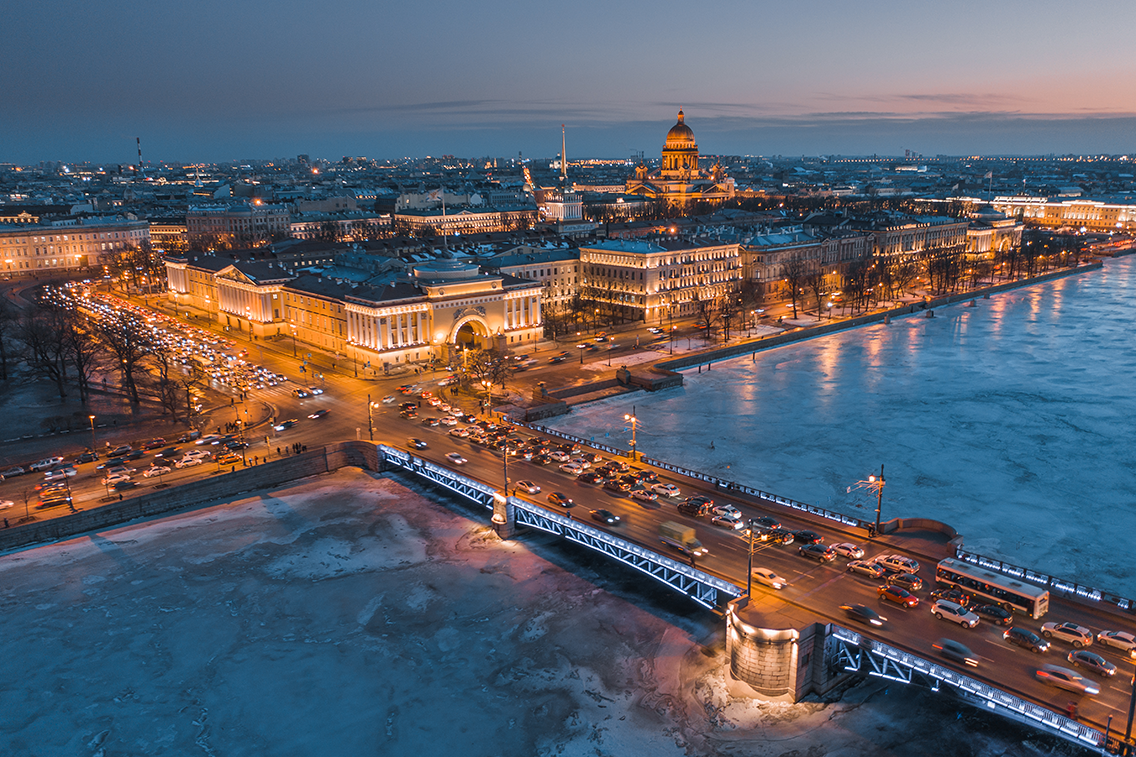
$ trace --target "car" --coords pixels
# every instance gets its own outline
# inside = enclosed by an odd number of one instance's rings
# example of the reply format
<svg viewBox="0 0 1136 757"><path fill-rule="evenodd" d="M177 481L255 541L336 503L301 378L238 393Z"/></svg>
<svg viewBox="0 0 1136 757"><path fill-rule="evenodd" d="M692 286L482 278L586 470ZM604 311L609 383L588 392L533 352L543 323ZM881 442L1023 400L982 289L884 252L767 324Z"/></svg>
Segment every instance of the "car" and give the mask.
<svg viewBox="0 0 1136 757"><path fill-rule="evenodd" d="M1055 637L1060 640L1068 642L1078 648L1090 646L1093 642L1094 637L1090 629L1070 622L1062 623L1050 622L1042 625L1041 632L1046 639Z"/></svg>
<svg viewBox="0 0 1136 757"><path fill-rule="evenodd" d="M1015 626L1007 629L1003 632L1003 639L1010 643L1040 654L1046 651L1050 648L1049 642L1045 641L1028 629L1020 628Z"/></svg>
<svg viewBox="0 0 1136 757"><path fill-rule="evenodd" d="M886 554L875 557L872 561L882 566L887 570L895 572L903 572L915 574L919 572L920 567L918 562L913 559L901 555L893 554Z"/></svg>
<svg viewBox="0 0 1136 757"><path fill-rule="evenodd" d="M171 467L154 465L144 471L143 475L147 478L164 475L172 472Z"/></svg>
<svg viewBox="0 0 1136 757"><path fill-rule="evenodd" d="M785 546L793 544L795 540L794 533L787 529L781 528L769 529L768 535L771 542Z"/></svg>
<svg viewBox="0 0 1136 757"><path fill-rule="evenodd" d="M874 626L881 627L888 619L880 615L873 609L861 604L849 604L847 605L841 605L839 609L843 610L851 619L866 623Z"/></svg>
<svg viewBox="0 0 1136 757"><path fill-rule="evenodd" d="M218 465L231 465L242 462L242 458L238 455L230 451L219 456L217 459Z"/></svg>
<svg viewBox="0 0 1136 757"><path fill-rule="evenodd" d="M577 476L584 472L582 468L576 463L568 462L570 463L565 463L559 466L559 470L570 475Z"/></svg>
<svg viewBox="0 0 1136 757"><path fill-rule="evenodd" d="M50 481L59 480L77 475L77 471L74 467L66 466L47 471L45 473L45 480Z"/></svg>
<svg viewBox="0 0 1136 757"><path fill-rule="evenodd" d="M114 448L110 454L111 457L115 457L125 455L133 450L132 445L128 444L124 444Z"/></svg>
<svg viewBox="0 0 1136 757"><path fill-rule="evenodd" d="M593 465L603 462L602 456L596 453L585 452L579 456ZM539 443L541 440L535 440Z"/></svg>
<svg viewBox="0 0 1136 757"><path fill-rule="evenodd" d="M408 439L408 446L414 449L419 449L419 450L428 448L428 444L424 441L420 439L412 437Z"/></svg>
<svg viewBox="0 0 1136 757"><path fill-rule="evenodd" d="M662 329L655 327L648 327L647 330L650 334L657 335L663 333Z"/></svg>
<svg viewBox="0 0 1136 757"><path fill-rule="evenodd" d="M571 460L570 455L560 450L555 450L547 454L554 461L561 463L567 463Z"/></svg>
<svg viewBox="0 0 1136 757"><path fill-rule="evenodd" d="M293 395L298 398L306 398L310 396L310 392L305 389L294 389L292 392Z"/></svg>
<svg viewBox="0 0 1136 757"><path fill-rule="evenodd" d="M98 460L98 454L95 452L84 452L77 457L74 464L81 464L91 462Z"/></svg>
<svg viewBox="0 0 1136 757"><path fill-rule="evenodd" d="M123 458L127 460L136 460L141 458L145 456L145 452L141 450L134 450L125 454Z"/></svg>
<svg viewBox="0 0 1136 757"><path fill-rule="evenodd" d="M541 492L541 487L532 481L526 480L523 480L516 482L516 490L523 491L529 494L536 494Z"/></svg>
<svg viewBox="0 0 1136 757"><path fill-rule="evenodd" d="M319 419L324 417L329 413L329 409L320 409L308 415L308 419Z"/></svg>
<svg viewBox="0 0 1136 757"><path fill-rule="evenodd" d="M758 526L767 530L780 529L782 526L781 522L774 518L767 516L760 516L750 520L750 526Z"/></svg>
<svg viewBox="0 0 1136 757"><path fill-rule="evenodd" d="M116 465L105 470L105 475L120 474L131 474L136 472L136 469L123 465Z"/></svg>
<svg viewBox="0 0 1136 757"><path fill-rule="evenodd" d="M743 515L735 506L727 503L712 506L711 511L716 515L722 515L736 519L742 519Z"/></svg>
<svg viewBox="0 0 1136 757"><path fill-rule="evenodd" d="M1129 632L1117 631L1107 631L1102 631L1097 635L1097 639L1100 645L1119 649L1126 652L1136 660L1136 636Z"/></svg>
<svg viewBox="0 0 1136 757"><path fill-rule="evenodd" d="M1100 693L1100 687L1082 676L1073 670L1055 665L1047 664L1036 670L1035 677L1039 680L1049 685L1083 695L1094 696Z"/></svg>
<svg viewBox="0 0 1136 757"><path fill-rule="evenodd" d="M387 395L382 398L381 402L384 404L393 404L398 399L393 395Z"/></svg>
<svg viewBox="0 0 1136 757"><path fill-rule="evenodd" d="M574 463L582 469L587 469L591 467L591 463L587 460L582 457L575 457L570 460L570 462Z"/></svg>
<svg viewBox="0 0 1136 757"><path fill-rule="evenodd" d="M182 469L203 464L206 458L198 457L191 457L187 455L175 462L175 468Z"/></svg>
<svg viewBox="0 0 1136 757"><path fill-rule="evenodd" d="M560 492L552 492L547 495L547 498L550 503L566 508L571 508L574 504L573 500L565 494Z"/></svg>
<svg viewBox="0 0 1136 757"><path fill-rule="evenodd" d="M318 387L313 386L308 388L309 392L313 395L321 395L325 392L323 389Z"/></svg>
<svg viewBox="0 0 1136 757"><path fill-rule="evenodd" d="M154 454L156 459L170 459L176 456L180 451L180 447L172 446L164 449ZM194 450L194 452L198 452L198 450ZM205 451L199 451L203 453Z"/></svg>
<svg viewBox="0 0 1136 757"><path fill-rule="evenodd" d="M0 500L0 510L2 510L14 507L15 503L11 500Z"/></svg>
<svg viewBox="0 0 1136 757"><path fill-rule="evenodd" d="M451 416L446 416L439 419L440 424L445 426L450 427L456 426L458 422L457 419Z"/></svg>
<svg viewBox="0 0 1136 757"><path fill-rule="evenodd" d="M1106 660L1095 653L1084 649L1071 651L1067 656L1067 660L1075 666L1084 667L1089 670L1107 677L1111 677L1115 675L1117 671L1117 666Z"/></svg>
<svg viewBox="0 0 1136 757"><path fill-rule="evenodd" d="M467 459L463 457L463 456L456 452L452 452L445 455L448 461L456 465L462 465L466 463Z"/></svg>
<svg viewBox="0 0 1136 757"><path fill-rule="evenodd" d="M298 423L298 419L288 419L274 426L274 430L278 431L282 431L290 429ZM218 444L219 440L211 442L213 444Z"/></svg>
<svg viewBox="0 0 1136 757"><path fill-rule="evenodd" d="M990 622L1000 625L1010 625L1013 621L1013 617L1012 612L998 605L988 604L969 607L971 611Z"/></svg>
<svg viewBox="0 0 1136 757"><path fill-rule="evenodd" d="M237 440L227 441L223 446L225 450L233 451L237 451L248 448L250 446L248 443Z"/></svg>
<svg viewBox="0 0 1136 757"><path fill-rule="evenodd" d="M32 472L39 472L48 470L64 462L64 458L57 456L42 460L32 464L29 467Z"/></svg>
<svg viewBox="0 0 1136 757"><path fill-rule="evenodd" d="M890 576L886 579L886 583L890 585L895 585L905 589L911 592L919 591L922 587L923 583L919 577L909 573L898 573Z"/></svg>
<svg viewBox="0 0 1136 757"><path fill-rule="evenodd" d="M930 599L935 600L942 599L950 601L965 607L969 604L970 599L968 594L955 587L944 589L936 589L930 593Z"/></svg>
<svg viewBox="0 0 1136 757"><path fill-rule="evenodd" d="M604 484L608 479L602 472L596 471L587 471L577 479L585 483L600 485ZM547 457L545 456L536 456L539 457ZM535 461L538 458L534 458Z"/></svg>
<svg viewBox="0 0 1136 757"><path fill-rule="evenodd" d="M787 580L779 576L770 569L761 567L755 567L752 571L753 580L759 583L779 590L788 584Z"/></svg>
<svg viewBox="0 0 1136 757"><path fill-rule="evenodd" d="M609 525L618 525L620 521L620 517L605 509L596 509L590 511L590 515L593 520Z"/></svg>
<svg viewBox="0 0 1136 757"><path fill-rule="evenodd" d="M864 549L852 543L842 542L832 545L831 548L840 556L858 560L864 557Z"/></svg>
<svg viewBox="0 0 1136 757"><path fill-rule="evenodd" d="M715 526L731 530L741 530L744 526L743 521L723 515L714 515L711 519L711 524ZM635 496L633 491L632 496Z"/></svg>
<svg viewBox="0 0 1136 757"><path fill-rule="evenodd" d="M422 420L421 425L425 427L437 427L440 423L440 419L435 417L430 417Z"/></svg>
<svg viewBox="0 0 1136 757"><path fill-rule="evenodd" d="M123 480L114 484L112 488L116 491L122 491L134 488L138 486L137 482L130 480Z"/></svg>
<svg viewBox="0 0 1136 757"><path fill-rule="evenodd" d="M129 474L117 473L111 474L104 477L103 481L104 485L113 486L121 482L131 480L131 476Z"/></svg>
<svg viewBox="0 0 1136 757"><path fill-rule="evenodd" d="M907 591L897 586L886 585L878 587L877 591L878 597L881 601L886 600L905 607L912 608L918 606L920 600Z"/></svg>
<svg viewBox="0 0 1136 757"><path fill-rule="evenodd" d="M884 569L876 564L861 560L851 560L846 567L847 571L864 575L874 578L881 578L885 573Z"/></svg>
<svg viewBox="0 0 1136 757"><path fill-rule="evenodd" d="M0 479L4 479L22 475L26 472L24 468L20 466L13 466L0 473Z"/></svg>
<svg viewBox="0 0 1136 757"><path fill-rule="evenodd" d="M810 530L799 530L793 532L796 541L806 545L811 544L819 544L823 542L823 537L820 535Z"/></svg>
<svg viewBox="0 0 1136 757"><path fill-rule="evenodd" d="M615 479L609 479L604 483L603 488L606 490L615 492L620 494L629 492L631 489L631 485L623 481Z"/></svg>
<svg viewBox="0 0 1136 757"><path fill-rule="evenodd" d="M191 441L195 441L201 437L201 432L196 430L195 430L181 434L178 438L176 443L187 443Z"/></svg>
<svg viewBox="0 0 1136 757"><path fill-rule="evenodd" d="M979 623L979 617L959 604L942 599L938 599L931 608L932 615L941 620L949 620L968 628L975 628Z"/></svg>
<svg viewBox="0 0 1136 757"><path fill-rule="evenodd" d="M642 488L633 488L630 492L630 496L635 499L648 502L655 501L658 499L658 495L648 489Z"/></svg>
<svg viewBox="0 0 1136 757"><path fill-rule="evenodd" d="M469 429L465 427L459 428L454 428L449 431L449 435L458 438L467 438L471 435Z"/></svg>
<svg viewBox="0 0 1136 757"><path fill-rule="evenodd" d="M157 449L166 445L166 440L163 438L154 438L143 444L143 449L148 451L150 450Z"/></svg>
<svg viewBox="0 0 1136 757"><path fill-rule="evenodd" d="M195 442L196 445L210 445L224 437L218 434L210 434L203 437L198 438Z"/></svg>
<svg viewBox="0 0 1136 757"><path fill-rule="evenodd" d="M652 485L652 489L657 495L672 498L677 498L681 496L681 492L680 488L672 484L657 483Z"/></svg>
<svg viewBox="0 0 1136 757"><path fill-rule="evenodd" d="M186 452L183 456L185 458L191 458L204 460L208 460L211 456L212 453L206 450L195 450L197 449Z"/></svg>
<svg viewBox="0 0 1136 757"><path fill-rule="evenodd" d="M978 667L979 663L978 657L967 647L961 643L947 638L941 638L931 646L935 649L943 656L954 661L963 663L972 667Z"/></svg>
<svg viewBox="0 0 1136 757"><path fill-rule="evenodd" d="M817 543L807 543L799 547L798 552L801 556L807 557L822 562L827 562L835 559L836 553L829 548Z"/></svg>

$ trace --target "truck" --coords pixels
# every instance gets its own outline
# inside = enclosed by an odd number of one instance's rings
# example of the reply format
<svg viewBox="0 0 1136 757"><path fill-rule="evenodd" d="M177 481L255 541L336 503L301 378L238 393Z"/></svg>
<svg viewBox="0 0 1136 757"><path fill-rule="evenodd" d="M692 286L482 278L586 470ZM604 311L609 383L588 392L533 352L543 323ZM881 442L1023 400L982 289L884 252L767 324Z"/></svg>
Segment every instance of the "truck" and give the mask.
<svg viewBox="0 0 1136 757"><path fill-rule="evenodd" d="M696 536L694 528L671 521L667 521L659 524L659 538L662 543L671 547L688 556L695 557L700 557L708 553Z"/></svg>

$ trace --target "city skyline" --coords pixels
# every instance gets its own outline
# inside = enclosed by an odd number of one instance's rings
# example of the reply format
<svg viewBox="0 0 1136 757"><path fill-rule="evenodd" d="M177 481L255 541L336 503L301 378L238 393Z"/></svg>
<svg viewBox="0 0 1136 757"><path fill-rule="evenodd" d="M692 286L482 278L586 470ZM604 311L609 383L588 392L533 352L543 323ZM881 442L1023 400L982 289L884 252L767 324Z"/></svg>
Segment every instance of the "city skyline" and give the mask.
<svg viewBox="0 0 1136 757"><path fill-rule="evenodd" d="M570 11L500 2L471 6L446 0L425 13L413 6L342 3L312 13L302 2L153 6L135 1L97 7L60 1L15 8L5 17L12 41L4 53L10 74L0 124L0 161L81 160L127 163L136 160L135 137L141 137L144 160L177 162L286 157L302 153L329 158L358 154L378 159L434 154L549 157L559 152L559 124L567 124L569 157L618 157L658 151L659 127L684 108L706 154L971 154L1128 153L1136 130L1136 53L1122 37L1136 19L1136 7L1109 1L1080 6L1076 14L1057 2L955 3L951 12L890 2L851 6L827 0L792 5L720 3L694 11L681 3L576 4Z"/></svg>

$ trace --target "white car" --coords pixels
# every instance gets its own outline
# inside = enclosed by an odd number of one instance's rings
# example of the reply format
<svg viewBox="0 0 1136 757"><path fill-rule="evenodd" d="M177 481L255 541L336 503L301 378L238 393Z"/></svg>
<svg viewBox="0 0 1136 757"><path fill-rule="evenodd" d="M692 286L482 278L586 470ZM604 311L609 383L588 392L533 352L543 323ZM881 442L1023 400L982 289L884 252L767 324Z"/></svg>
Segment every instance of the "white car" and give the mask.
<svg viewBox="0 0 1136 757"><path fill-rule="evenodd" d="M64 461L63 457L56 456L34 463L30 466L30 470L34 472L45 471Z"/></svg>
<svg viewBox="0 0 1136 757"><path fill-rule="evenodd" d="M469 429L464 427L460 427L458 428L454 428L448 433L452 436L459 438L468 438L471 433Z"/></svg>
<svg viewBox="0 0 1136 757"><path fill-rule="evenodd" d="M838 555L853 559L861 559L864 555L864 550L860 547L854 544L848 543L838 543L831 546L835 550Z"/></svg>
<svg viewBox="0 0 1136 757"><path fill-rule="evenodd" d="M398 399L393 395L388 395L382 398L382 404L393 404Z"/></svg>
<svg viewBox="0 0 1136 757"><path fill-rule="evenodd" d="M1093 635L1090 629L1070 622L1062 623L1050 622L1042 625L1041 633L1046 639L1054 637L1070 643L1075 647L1085 647L1093 644Z"/></svg>
<svg viewBox="0 0 1136 757"><path fill-rule="evenodd" d="M171 468L164 466L153 466L146 470L145 470L143 475L147 478L168 474L172 472Z"/></svg>
<svg viewBox="0 0 1136 757"><path fill-rule="evenodd" d="M1125 651L1136 660L1136 636L1129 632L1117 631L1101 631L1097 636L1097 641L1103 646L1113 647Z"/></svg>
<svg viewBox="0 0 1136 757"><path fill-rule="evenodd" d="M575 463L568 462L559 466L559 471L575 476L579 476L584 472L582 468Z"/></svg>
<svg viewBox="0 0 1136 757"><path fill-rule="evenodd" d="M192 450L184 453L184 458L205 460L208 459L211 453L205 450Z"/></svg>
<svg viewBox="0 0 1136 757"><path fill-rule="evenodd" d="M938 599L931 608L932 615L941 620L951 620L965 627L972 628L976 627L980 620L978 616L957 603L942 599Z"/></svg>
<svg viewBox="0 0 1136 757"><path fill-rule="evenodd" d="M736 520L741 520L743 516L741 512L735 507L729 504L721 504L713 506L713 512L715 515L724 516Z"/></svg>
<svg viewBox="0 0 1136 757"><path fill-rule="evenodd" d="M439 419L440 425L447 426L456 426L458 422L457 419L451 416L445 416Z"/></svg>
<svg viewBox="0 0 1136 757"><path fill-rule="evenodd" d="M119 483L132 480L130 474L116 473L107 476L103 479L103 483L108 486L113 486Z"/></svg>
<svg viewBox="0 0 1136 757"><path fill-rule="evenodd" d="M740 530L744 528L744 522L740 519L733 518L727 515L716 515L711 518L712 525L733 530Z"/></svg>
<svg viewBox="0 0 1136 757"><path fill-rule="evenodd" d="M629 493L632 498L638 499L644 501L657 501L658 495L653 492L643 488L636 488Z"/></svg>
<svg viewBox="0 0 1136 757"><path fill-rule="evenodd" d="M221 435L215 434L210 434L200 438L196 440L195 445L211 445L215 442L223 438Z"/></svg>
<svg viewBox="0 0 1136 757"><path fill-rule="evenodd" d="M463 417L465 415L464 411L460 408L453 405L448 412L453 416L459 418Z"/></svg>
<svg viewBox="0 0 1136 757"><path fill-rule="evenodd" d="M918 562L913 559L901 555L893 554L876 556L872 561L888 570L896 572L903 572L915 574L918 573L920 567Z"/></svg>
<svg viewBox="0 0 1136 757"><path fill-rule="evenodd" d="M681 496L681 491L677 485L658 483L653 485L652 489L657 495L673 498L677 498Z"/></svg>
<svg viewBox="0 0 1136 757"><path fill-rule="evenodd" d="M516 490L523 491L529 494L536 494L541 492L541 487L533 482L526 480L521 480L516 483Z"/></svg>
<svg viewBox="0 0 1136 757"><path fill-rule="evenodd" d="M6 509L14 507L15 503L10 500L0 500L0 510Z"/></svg>
<svg viewBox="0 0 1136 757"><path fill-rule="evenodd" d="M451 452L445 456L447 460L456 465L461 465L465 464L468 460L456 452Z"/></svg>
<svg viewBox="0 0 1136 757"><path fill-rule="evenodd" d="M73 467L68 466L68 467L59 468L45 472L45 480L50 481L61 480L68 477L72 477L77 474L77 470Z"/></svg>
<svg viewBox="0 0 1136 757"><path fill-rule="evenodd" d="M755 581L759 583L779 590L783 588L787 585L788 581L767 568L755 567L752 572L752 576Z"/></svg>
<svg viewBox="0 0 1136 757"><path fill-rule="evenodd" d="M199 457L190 457L186 456L179 460L175 463L175 467L179 469L203 464L204 459Z"/></svg>
<svg viewBox="0 0 1136 757"><path fill-rule="evenodd" d="M569 455L561 451L557 450L549 453L548 457L555 462L566 463L571 459Z"/></svg>
<svg viewBox="0 0 1136 757"><path fill-rule="evenodd" d="M587 469L591 467L591 463L585 459L581 457L571 458L571 462L576 464L582 469Z"/></svg>

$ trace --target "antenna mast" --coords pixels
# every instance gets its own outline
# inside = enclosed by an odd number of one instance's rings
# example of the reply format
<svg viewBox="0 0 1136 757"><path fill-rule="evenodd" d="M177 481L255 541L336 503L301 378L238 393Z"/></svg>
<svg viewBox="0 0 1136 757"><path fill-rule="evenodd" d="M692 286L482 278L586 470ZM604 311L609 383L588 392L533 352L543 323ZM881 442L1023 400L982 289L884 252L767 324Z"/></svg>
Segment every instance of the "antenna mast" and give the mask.
<svg viewBox="0 0 1136 757"><path fill-rule="evenodd" d="M567 164L566 153L565 124L562 124L562 137L561 166L560 179L562 187L566 186L567 178L567 172L566 168Z"/></svg>

